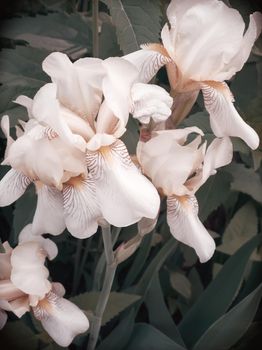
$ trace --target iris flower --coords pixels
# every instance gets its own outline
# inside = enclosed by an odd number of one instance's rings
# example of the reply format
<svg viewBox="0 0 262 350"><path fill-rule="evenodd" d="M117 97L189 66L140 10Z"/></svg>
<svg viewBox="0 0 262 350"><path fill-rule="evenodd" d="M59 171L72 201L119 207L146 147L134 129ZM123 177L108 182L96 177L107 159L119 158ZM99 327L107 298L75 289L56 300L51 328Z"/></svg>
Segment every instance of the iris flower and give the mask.
<svg viewBox="0 0 262 350"><path fill-rule="evenodd" d="M251 14L248 28L245 31L245 23L237 10L228 7L223 1L215 0L172 0L167 9L167 16L169 23L164 25L161 34L163 44L152 44L144 45L142 49L124 57L139 67L141 81L147 82L152 78L161 66L166 65L168 75L171 87L171 94L174 98L172 119L176 126L190 111L201 89L205 106L210 116L210 122L212 130L217 137L232 136L239 137L245 141L250 148L255 149L259 146L259 139L256 133L240 116L233 104L234 98L225 80L230 80L243 66L249 57L253 44L261 32L262 20L262 15L258 12Z"/></svg>
<svg viewBox="0 0 262 350"><path fill-rule="evenodd" d="M75 305L62 297L65 293L64 287L59 283L51 283L48 279L49 273L48 269L44 265L46 257L53 259L57 253L57 248L54 242L39 236L35 237L32 232L32 225L27 225L22 231L19 237L19 244L13 249L9 246L8 241L4 243L5 252L0 254L0 329L4 326L7 319L6 311L13 312L16 316L20 318L28 311L32 310L35 317L41 321L43 327L59 346L68 346L72 341L75 336L86 331L89 327L89 322L84 313Z"/></svg>
<svg viewBox="0 0 262 350"><path fill-rule="evenodd" d="M150 177L153 183L162 195L167 196L167 221L173 236L178 240L194 248L201 262L205 262L211 258L215 249L215 245L214 241L201 222L198 217L198 204L195 193L205 182L210 176L216 174L216 169L225 165L231 162L233 153L231 140L227 137L221 138L215 138L207 148L206 142L202 143L203 132L198 127L191 127L182 129L158 131L152 134L152 138L147 142L139 141L137 149L137 156L142 168L143 173ZM193 141L186 143L187 137L192 133L199 134Z"/></svg>
<svg viewBox="0 0 262 350"><path fill-rule="evenodd" d="M137 119L148 120L150 116L157 122L167 119L171 112L172 99L165 90L159 87L139 82L139 72L132 64L121 58L110 58L104 61L92 58L85 58L72 63L63 53L52 53L43 61L43 69L50 75L52 82L42 87L32 100L25 96L19 96L16 101L27 108L30 121L23 125L24 130L19 132L19 136L15 142L10 138L8 120L6 116L2 122L2 128L8 140L5 163L13 166L0 183L1 205L8 205L20 197L31 182L35 183L38 196L37 207L33 222L33 232L40 234L47 232L53 234L60 234L66 226L73 235L79 238L85 238L97 232L99 220L103 219L116 226L127 226L138 221L143 217L153 218L157 216L160 201L157 191L151 183L137 168L132 161L125 145L120 139L124 132L130 113Z"/></svg>

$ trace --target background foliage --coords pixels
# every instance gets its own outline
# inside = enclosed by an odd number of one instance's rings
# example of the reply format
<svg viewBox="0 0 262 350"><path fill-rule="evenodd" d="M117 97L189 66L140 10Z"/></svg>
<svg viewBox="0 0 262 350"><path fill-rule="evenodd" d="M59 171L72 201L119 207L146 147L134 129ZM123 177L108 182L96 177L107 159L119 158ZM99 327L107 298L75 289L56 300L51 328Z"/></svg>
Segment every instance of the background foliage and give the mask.
<svg viewBox="0 0 262 350"><path fill-rule="evenodd" d="M234 139L234 160L232 164L219 170L197 193L200 207L200 218L216 240L217 250L212 260L201 265L192 249L176 242L170 235L165 219L165 206L161 211L160 218L155 231L145 236L137 252L129 259L119 266L104 318L98 350L122 349L133 350L151 349L176 350L191 349L195 350L246 349L260 349L257 341L262 318L259 306L262 290L261 283L262 261L261 206L262 200L261 179L262 175L261 150L250 151L240 139ZM51 51L63 51L73 60L92 55L92 2L71 0L22 0L1 3L2 13L0 45L0 115L10 115L12 127L20 119L27 120L25 110L11 102L22 93L32 97L39 88L49 80L41 68L41 62ZM158 42L160 30L165 20L165 11L168 1L162 0L101 0L99 8L99 57L103 58L125 54L138 49L140 44L148 42ZM59 255L50 265L50 273L53 279L64 284L69 297L92 317L103 278L105 263L100 232L88 240L78 241L66 232L61 236L53 238L59 246ZM229 82L240 113L262 137L261 101L262 89L262 45L259 39L245 67ZM8 349L37 349L54 350L59 348L43 331L39 323L26 314L20 321L11 316L6 327L0 332L1 344L6 343ZM18 234L23 227L32 220L35 208L35 194L33 188L13 205L0 210L0 233L2 242L8 239L12 245L16 244ZM200 96L183 126L197 125L204 131L208 139L212 137L207 114L203 110L203 103ZM131 153L134 153L138 137L138 125L134 120L130 120L127 131L123 138ZM256 2L235 0L225 1L239 10L246 20L251 12L258 9ZM120 230L113 228L115 246L137 234L137 227L134 225ZM86 349L87 337L83 335L76 338L70 349ZM160 69L155 82L169 90L165 69ZM4 154L5 140L2 134L0 140L2 159ZM0 170L1 178L8 169L2 166Z"/></svg>

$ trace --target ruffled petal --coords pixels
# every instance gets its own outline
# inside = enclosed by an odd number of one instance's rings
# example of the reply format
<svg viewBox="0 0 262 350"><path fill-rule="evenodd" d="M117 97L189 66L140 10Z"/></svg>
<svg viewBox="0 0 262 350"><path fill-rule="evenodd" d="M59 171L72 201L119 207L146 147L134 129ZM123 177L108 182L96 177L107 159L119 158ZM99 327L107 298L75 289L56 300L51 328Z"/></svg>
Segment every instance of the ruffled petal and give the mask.
<svg viewBox="0 0 262 350"><path fill-rule="evenodd" d="M123 58L131 63L136 66L139 72L138 81L142 83L148 83L156 74L160 68L166 64L171 61L171 60L167 52L163 46L159 44L150 44L148 45L142 45L143 49L134 52L127 55L123 56Z"/></svg>
<svg viewBox="0 0 262 350"><path fill-rule="evenodd" d="M165 194L168 195L174 194L181 195L185 194L186 190L184 184L187 179L193 172L196 161L199 160L199 153L202 154L201 149L198 149L201 141L201 136L197 137L193 143L183 146L177 142L177 138L181 138L184 139L186 132L176 135L176 130L168 131L160 131L156 133L157 135L145 143L139 142L137 149L137 153L138 159L142 167L143 172L152 179L152 181L157 188L162 189Z"/></svg>
<svg viewBox="0 0 262 350"><path fill-rule="evenodd" d="M57 93L57 87L55 84L49 83L40 88L34 98L32 109L32 113L37 120L42 123L50 127L67 143L78 148L84 152L85 146L85 141L83 137L79 135L73 134L66 122L69 118L68 125L73 126L78 123L81 123L81 127L86 135L92 135L92 131L90 132L90 127L81 118L69 111L66 114L66 109L61 107L59 102L56 97Z"/></svg>
<svg viewBox="0 0 262 350"><path fill-rule="evenodd" d="M123 126L126 125L128 120L131 101L130 96L132 86L137 79L138 75L138 71L134 65L126 61L125 59L117 57L111 57L103 61L103 66L107 73L103 80L103 92L105 100L107 105L113 113L115 117L117 117ZM103 115L99 114L98 118L103 118ZM123 74L126 77L123 80ZM108 132L106 129L104 132Z"/></svg>
<svg viewBox="0 0 262 350"><path fill-rule="evenodd" d="M14 299L18 298L24 295L24 293L18 288L8 279L6 280L1 280L0 283L0 300L3 300L10 301ZM5 307L1 306L0 307L4 308Z"/></svg>
<svg viewBox="0 0 262 350"><path fill-rule="evenodd" d="M53 292L49 292L44 299L39 302L37 306L33 308L34 314L37 319L41 321L43 327L46 331L57 344L64 347L68 346L73 340L76 335L86 332L89 327L89 322L84 313L75 305L71 302L63 298L59 297Z"/></svg>
<svg viewBox="0 0 262 350"><path fill-rule="evenodd" d="M26 242L38 242L42 249L46 252L49 259L50 260L54 259L57 255L58 253L58 249L56 245L51 239L45 238L40 235L37 235L32 232L32 224L27 224L20 233L18 238L19 242L19 244Z"/></svg>
<svg viewBox="0 0 262 350"><path fill-rule="evenodd" d="M38 179L45 184L58 187L61 186L61 181L64 174L63 162L51 141L46 137L35 139L31 135L27 134L18 139L11 145L7 159L12 167L20 171L27 176L34 180ZM32 134L33 130L30 131Z"/></svg>
<svg viewBox="0 0 262 350"><path fill-rule="evenodd" d="M167 14L171 26L169 42L174 46L174 59L185 80L190 79L197 81L201 81L209 79L217 80L217 76L236 54L240 48L245 27L244 21L238 11L225 5L223 1L201 0L197 1L191 0L174 0L168 5ZM227 29L230 22L230 30Z"/></svg>
<svg viewBox="0 0 262 350"><path fill-rule="evenodd" d="M160 201L157 191L147 178L143 176L132 162L125 146L122 141L118 140L113 145L102 148L97 152L87 152L87 165L89 169L96 186L96 194L103 216L109 223L119 227L128 226L140 220L142 217L155 218L158 213Z"/></svg>
<svg viewBox="0 0 262 350"><path fill-rule="evenodd" d="M133 106L132 111L133 117L137 119L143 123L149 123L151 118L156 122L164 121L170 116L171 112L171 107L173 103L172 97L162 88L156 85L146 84L141 83L137 83L133 85L131 91L131 95Z"/></svg>
<svg viewBox="0 0 262 350"><path fill-rule="evenodd" d="M43 62L43 69L47 74L51 76L52 80L58 86L57 95L60 102L72 111L92 122L96 115L97 114L102 97L102 93L101 89L102 79L105 73L102 64L102 60L95 58L86 58L78 60L73 64L65 54L58 52L52 52Z"/></svg>
<svg viewBox="0 0 262 350"><path fill-rule="evenodd" d="M13 203L14 202L23 195L25 191L31 182L32 180L28 177L22 174L21 172L14 169L12 169L8 171L8 172L2 179L0 182L0 206L7 206Z"/></svg>
<svg viewBox="0 0 262 350"><path fill-rule="evenodd" d="M53 235L57 235L61 234L64 230L66 225L65 224L63 208L63 200L61 191L58 191L56 188L44 185L40 182L36 183L37 199L37 205L35 214L33 219L32 226L32 230L33 234L40 235L44 233L49 233Z"/></svg>
<svg viewBox="0 0 262 350"><path fill-rule="evenodd" d="M26 96L22 95L18 96L14 102L26 108L29 116L29 118L31 118L33 117L32 113L32 109L33 101L32 99Z"/></svg>
<svg viewBox="0 0 262 350"><path fill-rule="evenodd" d="M12 251L11 260L12 270L10 279L14 285L26 294L38 296L39 298L43 298L45 294L49 292L51 288L51 284L48 280L49 273L48 269L44 265L46 256L44 252L39 243L35 242L26 242L19 245Z"/></svg>
<svg viewBox="0 0 262 350"><path fill-rule="evenodd" d="M229 63L225 66L223 70L216 78L221 81L225 80L229 80L236 72L240 71L247 60L249 56L254 43L260 34L262 27L262 13L256 12L250 15L250 19L249 26L243 37L239 50Z"/></svg>
<svg viewBox="0 0 262 350"><path fill-rule="evenodd" d="M95 186L92 179L89 175L88 178L84 179L80 177L76 178L72 178L64 187L63 192L63 200L65 221L67 228L72 235L76 237L81 239L89 237L97 232L98 226L98 220L101 216L101 213L98 207L96 197Z"/></svg>
<svg viewBox="0 0 262 350"><path fill-rule="evenodd" d="M190 189L195 193L206 181L209 177L216 174L216 169L224 166L228 164L232 161L233 155L233 146L231 141L228 137L220 138L215 138L211 143L207 149L204 159L203 167L202 167L201 171L191 178L186 182L186 186Z"/></svg>
<svg viewBox="0 0 262 350"><path fill-rule="evenodd" d="M232 136L239 137L245 141L250 148L255 149L259 146L259 138L256 132L246 123L245 123L236 110L233 104L233 98L231 93L228 87L225 83L211 82L207 82L202 84L202 89L204 100L205 106L210 116L210 121L211 127L214 133L217 137Z"/></svg>
<svg viewBox="0 0 262 350"><path fill-rule="evenodd" d="M4 115L1 120L1 128L7 140L7 143L5 153L5 158L8 154L8 151L11 145L14 141L12 137L10 135L10 124L8 115Z"/></svg>
<svg viewBox="0 0 262 350"><path fill-rule="evenodd" d="M199 258L201 263L208 261L213 255L216 247L213 239L205 228L201 222L198 217L198 204L195 196L182 196L184 197L169 196L167 199L167 221L170 228L171 233L176 239L193 248L196 252Z"/></svg>

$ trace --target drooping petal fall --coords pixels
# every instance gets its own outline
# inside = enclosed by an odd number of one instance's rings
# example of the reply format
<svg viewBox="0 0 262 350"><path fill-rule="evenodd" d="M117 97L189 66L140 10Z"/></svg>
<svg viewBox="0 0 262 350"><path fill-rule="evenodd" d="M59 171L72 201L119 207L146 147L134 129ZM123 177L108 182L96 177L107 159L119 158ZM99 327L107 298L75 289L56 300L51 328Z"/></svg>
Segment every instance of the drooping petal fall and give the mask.
<svg viewBox="0 0 262 350"><path fill-rule="evenodd" d="M46 331L53 339L57 344L64 347L68 346L77 335L85 332L89 327L89 322L85 315L78 307L68 300L65 299L58 296L53 292L49 292L44 299L39 302L37 306L33 308L34 314L37 319L41 321L43 327Z"/></svg>
<svg viewBox="0 0 262 350"><path fill-rule="evenodd" d="M184 196L180 197L172 196L167 197L167 221L171 232L174 237L179 241L193 248L196 252L199 258L201 263L208 261L213 255L216 247L213 239L205 228L201 222L198 217L198 204L195 196Z"/></svg>
<svg viewBox="0 0 262 350"><path fill-rule="evenodd" d="M12 169L8 171L8 172L2 179L0 182L0 206L7 206L13 203L14 202L23 195L26 189L32 181L30 178L22 174L21 172L14 169Z"/></svg>
<svg viewBox="0 0 262 350"><path fill-rule="evenodd" d="M257 134L240 116L235 108L233 104L233 98L231 93L228 87L225 83L213 82L206 82L202 84L202 91L204 99L205 106L210 116L210 121L211 127L215 135L218 137L232 136L241 138L245 141L250 148L255 149L259 146L259 138Z"/></svg>
<svg viewBox="0 0 262 350"><path fill-rule="evenodd" d="M101 209L102 215L109 223L119 227L124 226L128 226L138 221L143 217L146 217L154 219L158 213L160 201L157 191L147 178L143 176L132 162L125 146L122 141L118 140L113 145L106 147L102 147L98 152L87 152L87 164L95 184L97 200Z"/></svg>
<svg viewBox="0 0 262 350"><path fill-rule="evenodd" d="M82 177L71 178L69 182L64 185L63 192L63 201L65 222L68 230L74 236L81 239L89 237L97 232L98 226L98 221L101 216L101 213L98 207L96 196L96 191L94 182L89 174L86 179L80 178Z"/></svg>

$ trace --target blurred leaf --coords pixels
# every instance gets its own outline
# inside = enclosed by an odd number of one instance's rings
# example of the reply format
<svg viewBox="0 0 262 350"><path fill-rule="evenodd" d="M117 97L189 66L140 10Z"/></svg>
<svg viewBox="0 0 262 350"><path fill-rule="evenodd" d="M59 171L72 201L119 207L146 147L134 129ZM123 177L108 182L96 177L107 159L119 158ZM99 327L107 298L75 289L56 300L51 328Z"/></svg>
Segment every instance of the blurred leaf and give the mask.
<svg viewBox="0 0 262 350"><path fill-rule="evenodd" d="M191 347L210 326L212 324L220 317L224 314L231 304L241 284L246 265L252 252L253 252L256 246L261 242L262 234L260 234L253 238L242 247L232 256L228 259L217 276L207 287L197 301L189 311L179 325L179 329L186 344Z"/></svg>
<svg viewBox="0 0 262 350"><path fill-rule="evenodd" d="M5 349L16 350L22 350L37 349L39 340L29 327L26 326L25 323L19 320L20 321L8 322L5 326L1 331L1 344L5 346Z"/></svg>
<svg viewBox="0 0 262 350"><path fill-rule="evenodd" d="M230 193L230 184L232 177L227 173L223 171L218 171L215 175L210 177L204 185L197 191L196 196L199 202L199 211L200 209L199 216L201 221L205 221L211 212L218 208L222 204L226 201Z"/></svg>
<svg viewBox="0 0 262 350"><path fill-rule="evenodd" d="M102 325L104 325L121 312L128 307L140 299L141 297L138 295L122 293L115 292L111 292L109 298L105 311L103 316ZM87 312L89 310L94 311L100 294L99 292L87 292L76 296L70 299L74 303Z"/></svg>
<svg viewBox="0 0 262 350"><path fill-rule="evenodd" d="M101 12L100 11L99 16L100 20L102 20L101 32L99 36L99 57L103 59L105 59L112 56L121 56L121 51L118 42L117 43L116 31L115 27L112 22L111 18L108 14Z"/></svg>
<svg viewBox="0 0 262 350"><path fill-rule="evenodd" d="M228 349L238 341L245 332L246 332L254 317L260 301L262 294L262 283L260 286L239 303L235 306L227 313L218 319L205 333L198 341L192 350L219 350Z"/></svg>
<svg viewBox="0 0 262 350"><path fill-rule="evenodd" d="M184 343L178 330L169 312L165 302L162 290L159 279L158 273L156 273L154 277L150 288L146 296L145 302L148 310L149 316L149 323L170 338L180 345L184 347Z"/></svg>
<svg viewBox="0 0 262 350"><path fill-rule="evenodd" d="M250 168L246 168L243 164L239 164L233 163L231 164L224 169L233 176L233 181L231 184L231 189L237 191L245 193L249 195L259 202L262 203L262 199L261 182L259 175L252 169Z"/></svg>
<svg viewBox="0 0 262 350"><path fill-rule="evenodd" d="M190 299L191 295L191 284L188 278L181 272L171 272L170 275L170 282L172 287L180 294L187 299Z"/></svg>
<svg viewBox="0 0 262 350"><path fill-rule="evenodd" d="M2 21L2 31L1 35L5 37L17 40L24 40L28 42L31 47L42 49L49 51L62 51L68 54L73 59L79 58L88 52L91 52L92 37L91 28L91 22L89 18L79 13L69 15L65 13L52 13L47 15L38 15L34 17L18 17Z"/></svg>
<svg viewBox="0 0 262 350"><path fill-rule="evenodd" d="M239 209L231 220L225 231L222 238L222 245L218 246L217 250L230 255L234 254L238 249L252 237L258 233L258 219L254 205L250 202L248 202Z"/></svg>
<svg viewBox="0 0 262 350"><path fill-rule="evenodd" d="M192 114L183 121L183 124L187 127L197 126L198 127L206 134L207 133L212 133L211 127L210 126L209 115L206 111L203 111Z"/></svg>
<svg viewBox="0 0 262 350"><path fill-rule="evenodd" d="M147 349L154 350L161 350L159 349L168 350L185 350L185 348L178 344L177 344L165 335L151 325L144 323L139 323L135 325L134 330L130 338L130 342L125 350L143 350Z"/></svg>
<svg viewBox="0 0 262 350"><path fill-rule="evenodd" d="M161 13L159 1L154 1L146 0L142 1L136 0L102 0L109 8L113 23L116 27L116 31L119 44L124 54L130 53L139 49L139 44L159 42L159 35L161 28Z"/></svg>

